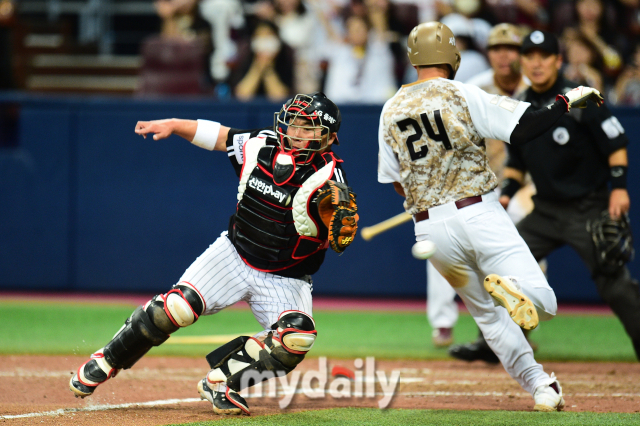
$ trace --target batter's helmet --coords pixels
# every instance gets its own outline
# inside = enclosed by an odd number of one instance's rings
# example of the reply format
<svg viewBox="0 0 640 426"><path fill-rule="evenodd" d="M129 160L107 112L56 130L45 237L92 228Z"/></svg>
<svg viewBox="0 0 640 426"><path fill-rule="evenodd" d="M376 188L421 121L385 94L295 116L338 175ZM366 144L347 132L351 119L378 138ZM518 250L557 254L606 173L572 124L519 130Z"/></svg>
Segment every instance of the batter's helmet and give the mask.
<svg viewBox="0 0 640 426"><path fill-rule="evenodd" d="M507 23L502 23L493 27L490 32L488 37L487 48L499 45L508 45L520 47L522 43L522 36L520 30L514 25Z"/></svg>
<svg viewBox="0 0 640 426"><path fill-rule="evenodd" d="M453 32L445 25L439 22L429 22L420 24L414 28L409 35L407 45L407 49L410 62L414 66L447 65L452 69L449 78L453 79L460 65L461 58L459 50L458 50Z"/></svg>
<svg viewBox="0 0 640 426"><path fill-rule="evenodd" d="M623 215L620 219L616 220L612 219L607 211L603 211L599 219L587 222L587 231L590 232L596 248L601 271L607 274L615 274L626 263L632 260L634 256L633 239L628 215Z"/></svg>
<svg viewBox="0 0 640 426"><path fill-rule="evenodd" d="M315 152L319 151L327 147L327 138L333 133L337 133L341 124L341 114L337 106L322 92L315 92L311 94L299 94L289 100L284 104L279 112L275 113L274 122L274 131L278 134L281 146L287 151L295 151L294 155L300 164L311 161ZM294 149L291 138L294 129L317 130L312 138L301 138L297 135L294 139L307 141L306 147ZM293 123L299 117L307 122L303 125L297 125ZM333 144L339 144L337 136Z"/></svg>

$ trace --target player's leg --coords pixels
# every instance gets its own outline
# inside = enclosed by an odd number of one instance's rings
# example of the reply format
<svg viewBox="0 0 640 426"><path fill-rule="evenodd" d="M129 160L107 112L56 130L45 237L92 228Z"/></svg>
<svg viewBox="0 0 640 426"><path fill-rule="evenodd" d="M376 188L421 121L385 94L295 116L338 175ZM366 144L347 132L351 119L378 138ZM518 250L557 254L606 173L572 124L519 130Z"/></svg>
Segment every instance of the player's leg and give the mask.
<svg viewBox="0 0 640 426"><path fill-rule="evenodd" d="M606 198L603 203L596 204L586 212L575 211L570 214L576 220L566 224L564 236L572 248L578 253L589 269L601 297L611 308L620 320L631 339L637 356L640 360L640 293L637 281L632 278L628 269L624 264L617 269L603 268L598 260L599 256L591 234L587 230L586 225L587 221L598 220L602 211L606 208Z"/></svg>
<svg viewBox="0 0 640 426"><path fill-rule="evenodd" d="M527 316L528 303L520 305L517 298L520 293L524 294L536 308L536 313L541 321L549 320L555 316L557 309L557 303L554 292L549 285L543 272L526 244L502 207L497 201L487 202L481 209L486 209L486 220L474 220L475 216L471 206L462 210L462 215L469 233L475 236L472 241L477 263L482 273L491 277L485 282L485 288L493 293L494 298L499 304L508 305L515 321L522 322L522 315ZM536 324L527 325L523 328L535 328ZM520 223L528 222L529 216ZM549 245L548 250L553 246Z"/></svg>
<svg viewBox="0 0 640 426"><path fill-rule="evenodd" d="M136 309L108 344L94 353L89 360L82 364L70 381L70 389L77 396L83 398L92 394L98 385L115 376L119 370L130 368L153 347L164 343L178 328L192 325L200 316L213 313L240 300L247 292L235 270L238 262L242 262L226 236L221 236L186 270L178 283L167 293L158 295Z"/></svg>
<svg viewBox="0 0 640 426"><path fill-rule="evenodd" d="M447 347L453 342L452 331L458 319L458 307L455 301L456 292L442 275L434 268L431 262L427 261L427 318L433 330L432 338L433 342L436 347Z"/></svg>
<svg viewBox="0 0 640 426"><path fill-rule="evenodd" d="M555 315L556 304L554 296L531 254L522 248L524 244L504 210L497 201L495 194L483 195L483 202L458 210L436 208L429 211L430 218L427 224L421 228L420 223L416 224L416 235L420 232L436 243L438 250L431 259L434 265L454 287L482 332L491 348L503 364L506 370L522 387L533 395L540 389L545 389L556 382L555 378L549 376L535 360L532 351L520 329L504 309L496 307L494 300L485 289L483 284L487 267L501 267L498 272L508 275L508 269L522 275L530 282L544 316ZM562 395L557 393L556 409L561 406ZM498 243L504 238L508 243ZM537 294L542 289L542 296Z"/></svg>
<svg viewBox="0 0 640 426"><path fill-rule="evenodd" d="M242 336L214 350L207 358L212 369L198 384L198 390L202 398L212 403L214 412L218 414L249 414L249 408L243 397L239 394L241 390L268 379L288 374L303 360L306 354L312 347L316 337L315 323L312 317L312 306L310 278L306 280L282 277L249 269L250 297L247 299L256 318L265 330L252 337Z"/></svg>

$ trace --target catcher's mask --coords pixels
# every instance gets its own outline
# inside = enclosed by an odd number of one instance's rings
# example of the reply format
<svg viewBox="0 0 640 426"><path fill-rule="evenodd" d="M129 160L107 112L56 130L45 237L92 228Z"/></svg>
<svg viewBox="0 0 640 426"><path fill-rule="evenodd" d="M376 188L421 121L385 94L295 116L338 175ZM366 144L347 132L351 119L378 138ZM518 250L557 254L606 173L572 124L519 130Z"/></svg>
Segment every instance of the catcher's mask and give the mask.
<svg viewBox="0 0 640 426"><path fill-rule="evenodd" d="M274 130L278 134L280 146L282 150L292 155L297 164L306 164L312 161L316 153L327 148L329 139L332 133L336 133L339 129L341 122L341 116L338 107L321 92L317 92L310 94L299 94L285 103L279 112L274 115ZM333 143L338 144L337 135Z"/></svg>
<svg viewBox="0 0 640 426"><path fill-rule="evenodd" d="M629 218L627 214L622 215L620 219L615 220L610 217L608 211L603 211L600 218L587 223L587 231L590 232L595 245L599 263L600 270L606 274L614 274L628 262L632 260L634 256L633 240L632 235Z"/></svg>

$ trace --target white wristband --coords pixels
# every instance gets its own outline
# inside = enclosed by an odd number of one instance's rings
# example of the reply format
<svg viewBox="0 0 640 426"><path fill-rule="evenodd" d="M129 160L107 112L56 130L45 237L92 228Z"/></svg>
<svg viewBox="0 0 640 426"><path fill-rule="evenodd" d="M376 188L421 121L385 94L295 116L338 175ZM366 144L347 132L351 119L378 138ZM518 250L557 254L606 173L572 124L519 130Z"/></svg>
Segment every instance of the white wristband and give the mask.
<svg viewBox="0 0 640 426"><path fill-rule="evenodd" d="M197 123L198 123L195 135L191 143L202 148L209 150L214 150L218 139L219 132L221 127L220 123L213 121L197 119Z"/></svg>

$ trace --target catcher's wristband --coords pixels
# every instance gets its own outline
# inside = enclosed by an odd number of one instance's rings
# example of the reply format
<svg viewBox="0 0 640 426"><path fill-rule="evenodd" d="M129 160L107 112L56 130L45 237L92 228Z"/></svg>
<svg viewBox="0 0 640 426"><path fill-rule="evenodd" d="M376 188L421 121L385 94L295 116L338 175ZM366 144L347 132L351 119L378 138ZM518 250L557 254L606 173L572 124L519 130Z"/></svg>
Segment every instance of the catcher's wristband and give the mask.
<svg viewBox="0 0 640 426"><path fill-rule="evenodd" d="M521 187L521 184L515 179L511 178L507 178L502 181L501 187L501 192L500 196L507 196L511 199Z"/></svg>
<svg viewBox="0 0 640 426"><path fill-rule="evenodd" d="M627 172L628 166L611 166L610 169L610 180L612 189L627 189Z"/></svg>

